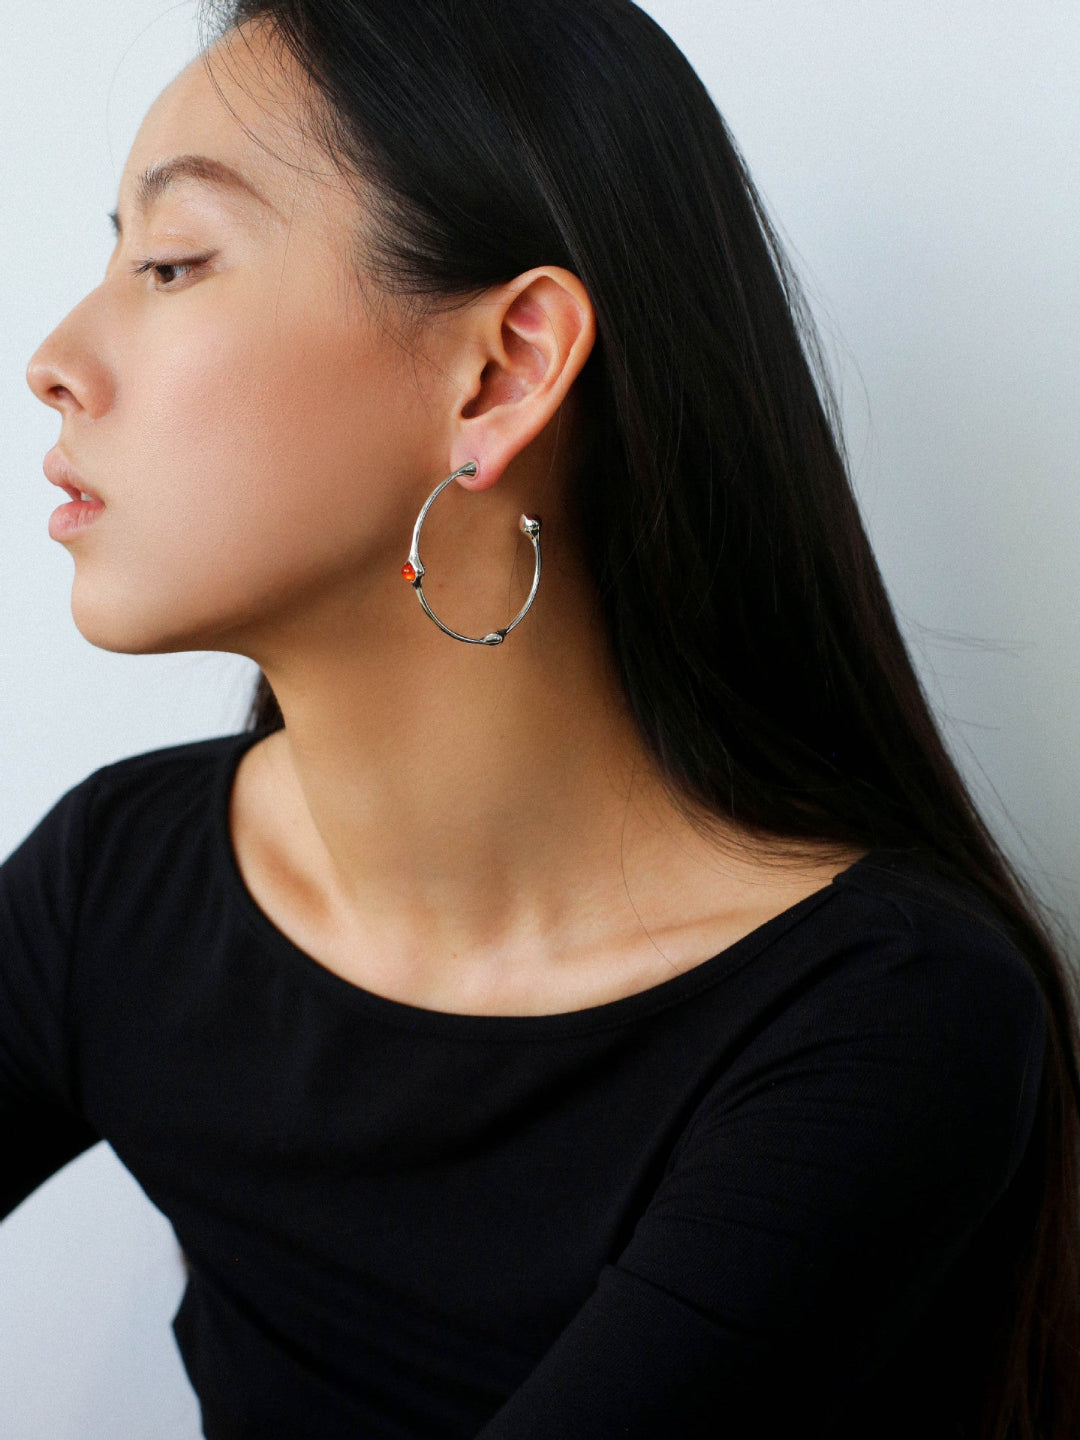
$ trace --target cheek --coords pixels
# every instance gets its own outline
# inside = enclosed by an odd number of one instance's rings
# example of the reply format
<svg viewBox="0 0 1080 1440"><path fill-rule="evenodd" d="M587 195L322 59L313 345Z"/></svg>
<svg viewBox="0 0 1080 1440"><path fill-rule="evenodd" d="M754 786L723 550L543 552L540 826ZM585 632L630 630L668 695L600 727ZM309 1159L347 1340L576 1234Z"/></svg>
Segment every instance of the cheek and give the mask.
<svg viewBox="0 0 1080 1440"><path fill-rule="evenodd" d="M382 349L366 333L346 332L324 305L279 296L279 305L261 306L247 321L203 335L170 358L158 402L146 408L152 419L146 441L167 448L160 474L183 476L179 491L198 503L206 519L226 519L240 512L250 524L325 529L330 542L379 523L383 499L394 495L398 475L410 473L411 457L401 451L417 433L401 378Z"/></svg>
<svg viewBox="0 0 1080 1440"><path fill-rule="evenodd" d="M192 312L186 331L173 323L167 341L141 350L117 415L117 451L123 465L114 482L115 504L95 550L87 545L81 629L88 636L108 590L113 623L122 611L129 634L116 648L197 645L217 628L254 623L276 606L330 583L362 588L366 573L378 575L407 552L424 429L420 401L397 355L355 327L347 331L314 302L287 307L283 299L276 314L272 302L230 325L219 314Z"/></svg>

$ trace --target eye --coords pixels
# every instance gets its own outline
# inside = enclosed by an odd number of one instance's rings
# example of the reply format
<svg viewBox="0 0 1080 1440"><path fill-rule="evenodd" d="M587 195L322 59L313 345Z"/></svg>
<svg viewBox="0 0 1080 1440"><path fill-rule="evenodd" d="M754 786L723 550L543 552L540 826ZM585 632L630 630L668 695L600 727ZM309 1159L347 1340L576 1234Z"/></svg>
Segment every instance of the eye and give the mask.
<svg viewBox="0 0 1080 1440"><path fill-rule="evenodd" d="M136 278L152 270L160 284L155 288L162 289L176 288L176 279L190 273L209 260L209 255L176 262L160 262L150 259L133 266L131 272Z"/></svg>

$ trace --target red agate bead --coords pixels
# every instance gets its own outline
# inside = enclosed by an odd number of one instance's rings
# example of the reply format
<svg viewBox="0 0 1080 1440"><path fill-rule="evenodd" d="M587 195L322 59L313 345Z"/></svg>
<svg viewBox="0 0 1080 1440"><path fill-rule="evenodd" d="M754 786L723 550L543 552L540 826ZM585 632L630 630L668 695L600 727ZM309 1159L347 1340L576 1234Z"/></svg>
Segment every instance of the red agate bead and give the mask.
<svg viewBox="0 0 1080 1440"><path fill-rule="evenodd" d="M402 577L411 583L416 580L416 571L412 563L407 561L403 566L401 570Z"/></svg>

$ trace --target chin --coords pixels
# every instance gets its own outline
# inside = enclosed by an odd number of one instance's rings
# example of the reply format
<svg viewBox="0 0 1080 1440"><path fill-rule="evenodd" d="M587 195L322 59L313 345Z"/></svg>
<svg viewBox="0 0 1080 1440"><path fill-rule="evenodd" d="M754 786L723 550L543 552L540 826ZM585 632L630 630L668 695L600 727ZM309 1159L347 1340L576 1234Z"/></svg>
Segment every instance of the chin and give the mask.
<svg viewBox="0 0 1080 1440"><path fill-rule="evenodd" d="M193 633L193 627L176 615L155 614L152 606L133 604L117 594L106 598L89 594L76 583L72 590L71 611L76 628L88 643L105 651L128 654L157 654L206 648Z"/></svg>

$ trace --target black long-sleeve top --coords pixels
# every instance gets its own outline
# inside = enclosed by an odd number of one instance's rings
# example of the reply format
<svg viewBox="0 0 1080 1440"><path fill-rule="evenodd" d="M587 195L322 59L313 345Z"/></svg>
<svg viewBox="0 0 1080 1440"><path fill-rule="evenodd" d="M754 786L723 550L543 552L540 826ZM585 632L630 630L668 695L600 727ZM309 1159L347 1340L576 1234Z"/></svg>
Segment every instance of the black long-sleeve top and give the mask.
<svg viewBox="0 0 1080 1440"><path fill-rule="evenodd" d="M150 752L102 768L68 791L0 868L0 1215L98 1138L106 1139L174 1227L191 1273L173 1328L211 1440L695 1440L770 1436L964 1437L962 1377L978 1361L989 1302L1032 1217L1014 1202L1033 1124L1046 1036L1045 1002L1028 965L975 894L938 880L911 854L880 850L706 962L638 994L579 1011L537 1016L472 1016L417 1008L364 990L329 971L278 931L245 888L230 844L226 801L249 732Z"/></svg>

